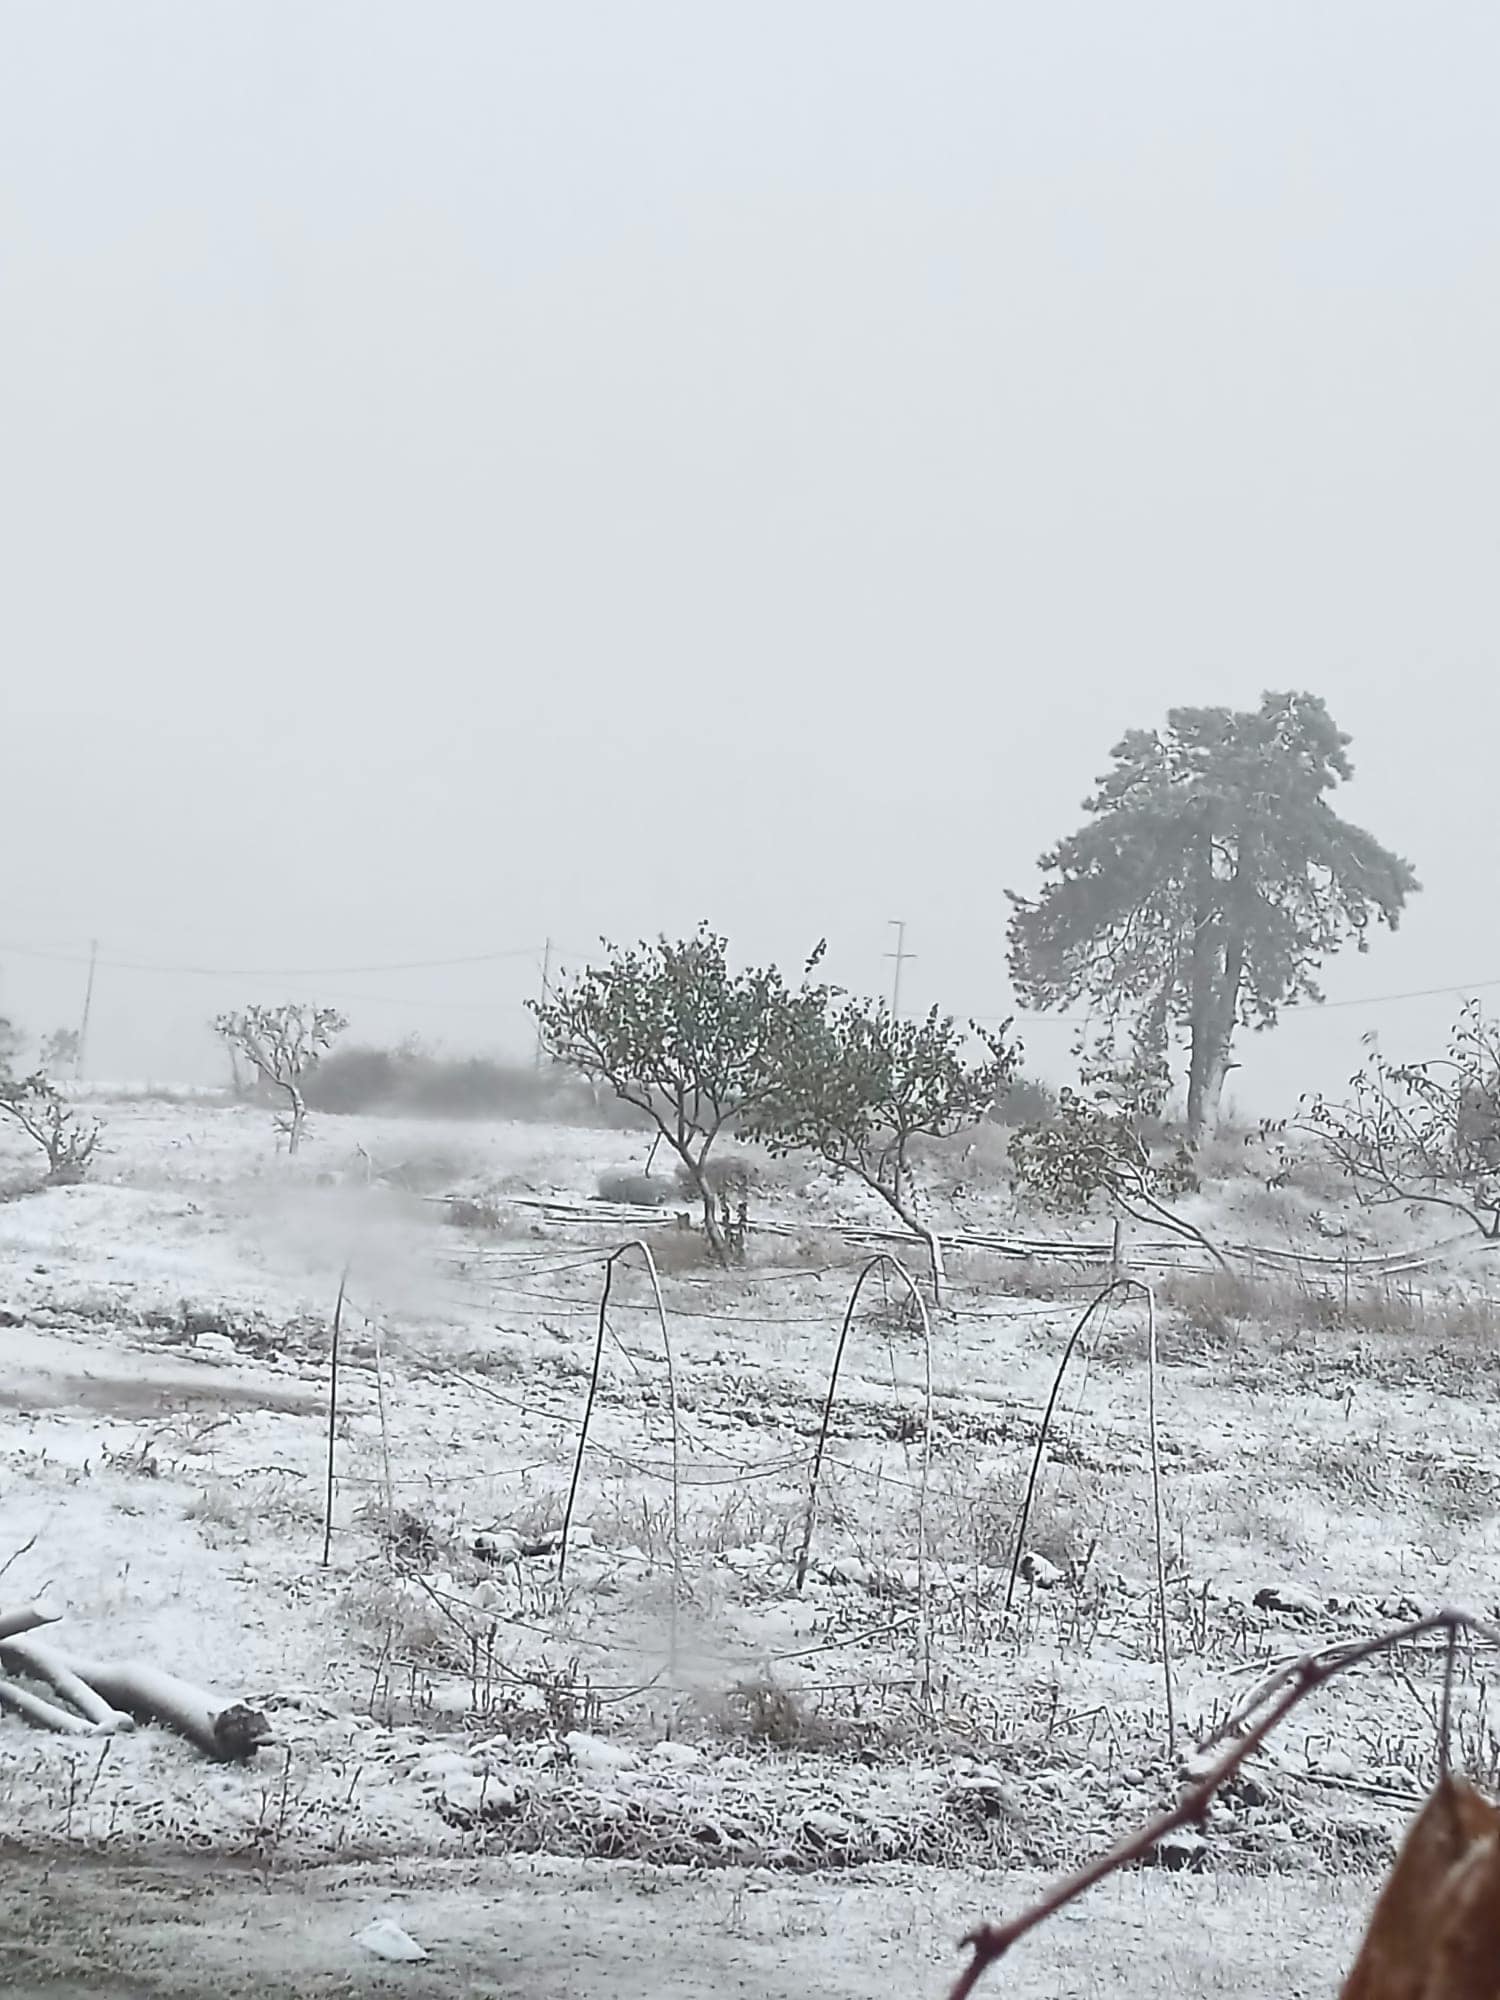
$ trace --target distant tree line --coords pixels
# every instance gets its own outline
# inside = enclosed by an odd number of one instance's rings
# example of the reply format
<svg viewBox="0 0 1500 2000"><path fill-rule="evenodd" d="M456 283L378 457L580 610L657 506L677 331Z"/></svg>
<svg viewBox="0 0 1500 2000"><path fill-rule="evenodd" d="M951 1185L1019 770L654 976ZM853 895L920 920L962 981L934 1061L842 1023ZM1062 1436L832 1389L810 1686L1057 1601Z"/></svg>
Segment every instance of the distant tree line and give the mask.
<svg viewBox="0 0 1500 2000"><path fill-rule="evenodd" d="M652 1129L647 1116L550 1061L542 1064L477 1053L445 1053L408 1038L394 1047L358 1043L339 1047L318 1060L305 1079L304 1094L310 1109L335 1114L377 1113L459 1119L501 1118L636 1130Z"/></svg>

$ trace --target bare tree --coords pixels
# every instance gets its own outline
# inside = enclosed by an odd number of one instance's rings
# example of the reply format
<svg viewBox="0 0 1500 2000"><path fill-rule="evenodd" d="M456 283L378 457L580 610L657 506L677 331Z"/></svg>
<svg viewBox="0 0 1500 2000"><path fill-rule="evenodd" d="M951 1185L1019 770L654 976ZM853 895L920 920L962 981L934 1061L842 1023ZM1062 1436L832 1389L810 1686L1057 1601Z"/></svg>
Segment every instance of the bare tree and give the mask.
<svg viewBox="0 0 1500 2000"><path fill-rule="evenodd" d="M1348 1175L1361 1202L1368 1206L1397 1205L1441 1207L1465 1217L1490 1240L1500 1240L1500 1022L1487 1018L1476 1001L1464 1005L1443 1056L1419 1062L1393 1063L1372 1048L1362 1069L1351 1078L1349 1099L1337 1104L1318 1096L1308 1100L1300 1123Z"/></svg>
<svg viewBox="0 0 1500 2000"><path fill-rule="evenodd" d="M0 1077L0 1115L16 1126L42 1150L48 1162L48 1185L74 1185L84 1180L102 1136L100 1123L83 1118L68 1104L42 1069L20 1078Z"/></svg>
<svg viewBox="0 0 1500 2000"><path fill-rule="evenodd" d="M346 1018L333 1008L287 1002L275 1007L254 1006L217 1016L213 1026L232 1054L241 1055L267 1084L280 1094L284 1102L276 1117L277 1129L286 1134L289 1154L297 1153L305 1127L307 1109L301 1083L311 1067L348 1025Z"/></svg>

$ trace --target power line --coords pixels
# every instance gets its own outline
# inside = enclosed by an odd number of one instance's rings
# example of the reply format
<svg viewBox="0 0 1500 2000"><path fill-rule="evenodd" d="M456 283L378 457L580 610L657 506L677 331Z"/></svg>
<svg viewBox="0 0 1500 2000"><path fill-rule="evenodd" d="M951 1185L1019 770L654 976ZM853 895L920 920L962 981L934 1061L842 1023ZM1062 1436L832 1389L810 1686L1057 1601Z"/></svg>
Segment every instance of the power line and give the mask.
<svg viewBox="0 0 1500 2000"><path fill-rule="evenodd" d="M197 965L154 963L98 957L96 961L100 968L181 976L259 978L282 977L334 977L443 969L538 957L543 947L530 946L445 958L373 964L309 967L212 967ZM89 965L91 954L59 952L0 942L0 953L59 963Z"/></svg>
<svg viewBox="0 0 1500 2000"><path fill-rule="evenodd" d="M1452 996L1500 986L1500 977L1380 995L1320 1002L1292 1002L1282 1011L1318 1012L1341 1008L1376 1005L1432 997Z"/></svg>
<svg viewBox="0 0 1500 2000"><path fill-rule="evenodd" d="M1384 1005L1434 997L1459 996L1500 986L1500 976L1490 978L1403 991L1323 1001L1290 1001L1278 1009L1279 1013L1321 1013L1335 1010ZM983 1014L970 1016L977 1021L987 1022L1015 1019L1025 1026L1046 1025L1087 1027L1094 1025L1094 1017L1076 1017L1031 1013L1015 1010L1010 1014Z"/></svg>
<svg viewBox="0 0 1500 2000"><path fill-rule="evenodd" d="M552 941L486 952L418 960L331 966L272 967L210 966L116 959L99 955L96 950L72 953L0 941L0 953L42 961L112 970L210 978L337 977L447 969L525 959L550 962L559 949ZM1420 999L1466 994L1500 987L1500 975L1409 990L1322 1001L1292 1001L1278 1011L1315 1013L1400 1003ZM979 1013L967 1017L983 1023L1015 1019L1027 1025L1092 1026L1095 1018L1034 1013L1014 1009L1006 1013ZM884 955L894 960L897 982L903 964L916 955L904 949L905 923L891 922L898 931L897 949Z"/></svg>

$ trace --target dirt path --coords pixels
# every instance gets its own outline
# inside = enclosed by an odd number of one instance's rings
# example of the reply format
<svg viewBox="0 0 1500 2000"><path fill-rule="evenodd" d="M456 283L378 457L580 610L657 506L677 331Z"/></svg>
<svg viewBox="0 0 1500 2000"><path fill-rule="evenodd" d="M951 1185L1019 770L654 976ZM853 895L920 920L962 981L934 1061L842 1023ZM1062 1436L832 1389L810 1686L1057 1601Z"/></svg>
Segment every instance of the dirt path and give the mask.
<svg viewBox="0 0 1500 2000"><path fill-rule="evenodd" d="M525 1994L529 2000L689 2000L689 1996L767 2000L867 2000L867 1995L942 1996L958 1963L954 1942L977 1913L1002 1901L1010 1908L1035 1885L919 1871L873 1871L856 1878L790 1880L728 1872L714 1876L532 1859L317 1870L265 1879L218 1863L158 1865L5 1858L0 1851L0 1988L16 2000L141 2000L212 1993L216 2000L458 1995L470 2000ZM1004 1970L1009 2000L1058 2000L1058 1996L1332 1995L1371 1896L1366 1884L1196 1879L1145 1874L1112 1882L1026 1944ZM431 1952L424 1964L387 1964L355 1944L353 1935L377 1916L392 1916Z"/></svg>

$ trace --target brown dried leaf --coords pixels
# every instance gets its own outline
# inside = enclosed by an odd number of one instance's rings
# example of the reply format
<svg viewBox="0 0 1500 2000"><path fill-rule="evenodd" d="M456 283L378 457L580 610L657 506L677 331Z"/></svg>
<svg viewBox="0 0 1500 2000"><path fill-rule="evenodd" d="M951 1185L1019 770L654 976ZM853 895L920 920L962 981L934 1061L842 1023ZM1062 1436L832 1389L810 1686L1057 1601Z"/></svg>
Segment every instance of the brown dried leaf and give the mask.
<svg viewBox="0 0 1500 2000"><path fill-rule="evenodd" d="M1500 2000L1500 1810L1463 1781L1443 1778L1412 1825L1376 1905L1364 1944L1342 1991L1341 2000Z"/></svg>

